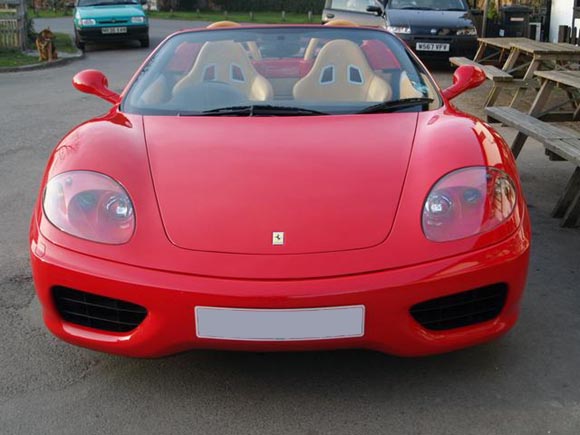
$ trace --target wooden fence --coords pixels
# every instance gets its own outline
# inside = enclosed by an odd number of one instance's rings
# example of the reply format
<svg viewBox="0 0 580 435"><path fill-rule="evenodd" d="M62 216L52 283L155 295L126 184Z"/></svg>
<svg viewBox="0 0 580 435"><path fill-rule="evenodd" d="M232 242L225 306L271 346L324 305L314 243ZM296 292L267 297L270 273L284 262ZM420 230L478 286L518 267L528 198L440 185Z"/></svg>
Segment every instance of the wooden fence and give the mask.
<svg viewBox="0 0 580 435"><path fill-rule="evenodd" d="M26 49L26 38L27 38L24 0L0 0L0 49L17 49L22 50Z"/></svg>

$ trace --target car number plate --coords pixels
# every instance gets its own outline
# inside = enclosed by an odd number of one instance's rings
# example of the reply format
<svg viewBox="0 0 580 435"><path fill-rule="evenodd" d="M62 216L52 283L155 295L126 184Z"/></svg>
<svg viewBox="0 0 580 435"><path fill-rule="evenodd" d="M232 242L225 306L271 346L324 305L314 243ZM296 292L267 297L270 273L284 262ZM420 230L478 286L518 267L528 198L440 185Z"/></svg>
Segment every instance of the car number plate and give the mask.
<svg viewBox="0 0 580 435"><path fill-rule="evenodd" d="M127 27L108 27L106 28L102 28L102 33L105 34L118 34L127 33Z"/></svg>
<svg viewBox="0 0 580 435"><path fill-rule="evenodd" d="M335 339L353 337L359 337L364 336L365 306L353 306L304 309L247 309L204 307L195 307L195 313L196 333L198 338L251 341L290 341Z"/></svg>
<svg viewBox="0 0 580 435"><path fill-rule="evenodd" d="M450 44L448 43L439 43L421 42L417 42L416 45L416 50L419 51L429 51L448 52L450 49Z"/></svg>

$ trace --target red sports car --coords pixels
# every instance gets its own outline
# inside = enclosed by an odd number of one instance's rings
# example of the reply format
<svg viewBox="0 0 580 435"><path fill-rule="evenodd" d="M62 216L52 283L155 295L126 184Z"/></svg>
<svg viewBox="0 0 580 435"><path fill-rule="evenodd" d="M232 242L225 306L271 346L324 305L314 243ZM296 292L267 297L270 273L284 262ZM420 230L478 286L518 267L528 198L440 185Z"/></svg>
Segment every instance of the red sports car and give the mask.
<svg viewBox="0 0 580 435"><path fill-rule="evenodd" d="M30 250L34 279L46 324L55 335L71 343L106 352L141 357L161 356L196 348L266 351L365 348L403 356L437 354L485 342L507 333L517 319L529 261L530 231L529 217L513 157L501 137L484 122L456 110L448 101L485 80L482 71L473 67L461 67L455 72L453 85L441 92L425 68L397 37L387 31L351 26L241 26L222 22L212 28L183 31L168 37L143 64L120 96L109 89L104 74L90 69L74 77L74 87L112 102L111 112L76 127L59 143L49 160L31 223Z"/></svg>

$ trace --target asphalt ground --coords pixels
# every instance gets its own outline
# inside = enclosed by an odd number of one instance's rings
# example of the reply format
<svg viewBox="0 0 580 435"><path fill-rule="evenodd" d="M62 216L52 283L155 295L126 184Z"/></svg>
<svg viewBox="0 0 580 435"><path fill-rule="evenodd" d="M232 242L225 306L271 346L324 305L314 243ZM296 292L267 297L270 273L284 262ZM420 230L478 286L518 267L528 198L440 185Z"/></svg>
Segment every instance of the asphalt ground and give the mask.
<svg viewBox="0 0 580 435"><path fill-rule="evenodd" d="M28 264L27 237L29 219L46 159L60 138L77 124L107 110L107 102L75 91L70 84L72 76L81 69L94 68L104 71L113 89L120 91L150 50L130 45L88 48L86 58L66 66L39 71L0 74L0 332L0 434L139 434L143 433L234 434L508 434L580 434L580 229L562 229L549 213L573 169L569 163L548 161L539 144L528 141L518 161L533 224L533 244L529 281L519 324L506 337L492 343L436 357L404 359L367 351L351 351L269 354L197 351L157 360L139 360L107 355L71 346L52 337L42 324ZM458 107L479 115L488 85L457 98ZM168 33L197 23L152 21L152 47ZM72 31L71 19L37 20L37 31L49 23L54 31ZM452 83L450 70L435 71L435 77L443 87ZM500 129L509 139L514 131Z"/></svg>

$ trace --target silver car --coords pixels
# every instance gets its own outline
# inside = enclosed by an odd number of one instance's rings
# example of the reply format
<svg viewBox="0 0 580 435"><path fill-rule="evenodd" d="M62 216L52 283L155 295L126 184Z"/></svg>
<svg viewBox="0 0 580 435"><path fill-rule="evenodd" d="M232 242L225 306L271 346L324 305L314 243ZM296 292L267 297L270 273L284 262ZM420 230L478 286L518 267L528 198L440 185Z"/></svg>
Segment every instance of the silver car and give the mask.
<svg viewBox="0 0 580 435"><path fill-rule="evenodd" d="M381 0L326 0L324 9L322 15L322 23L325 24L330 21L337 20L347 20L359 25L364 26L386 28L386 22L384 18L384 8Z"/></svg>

